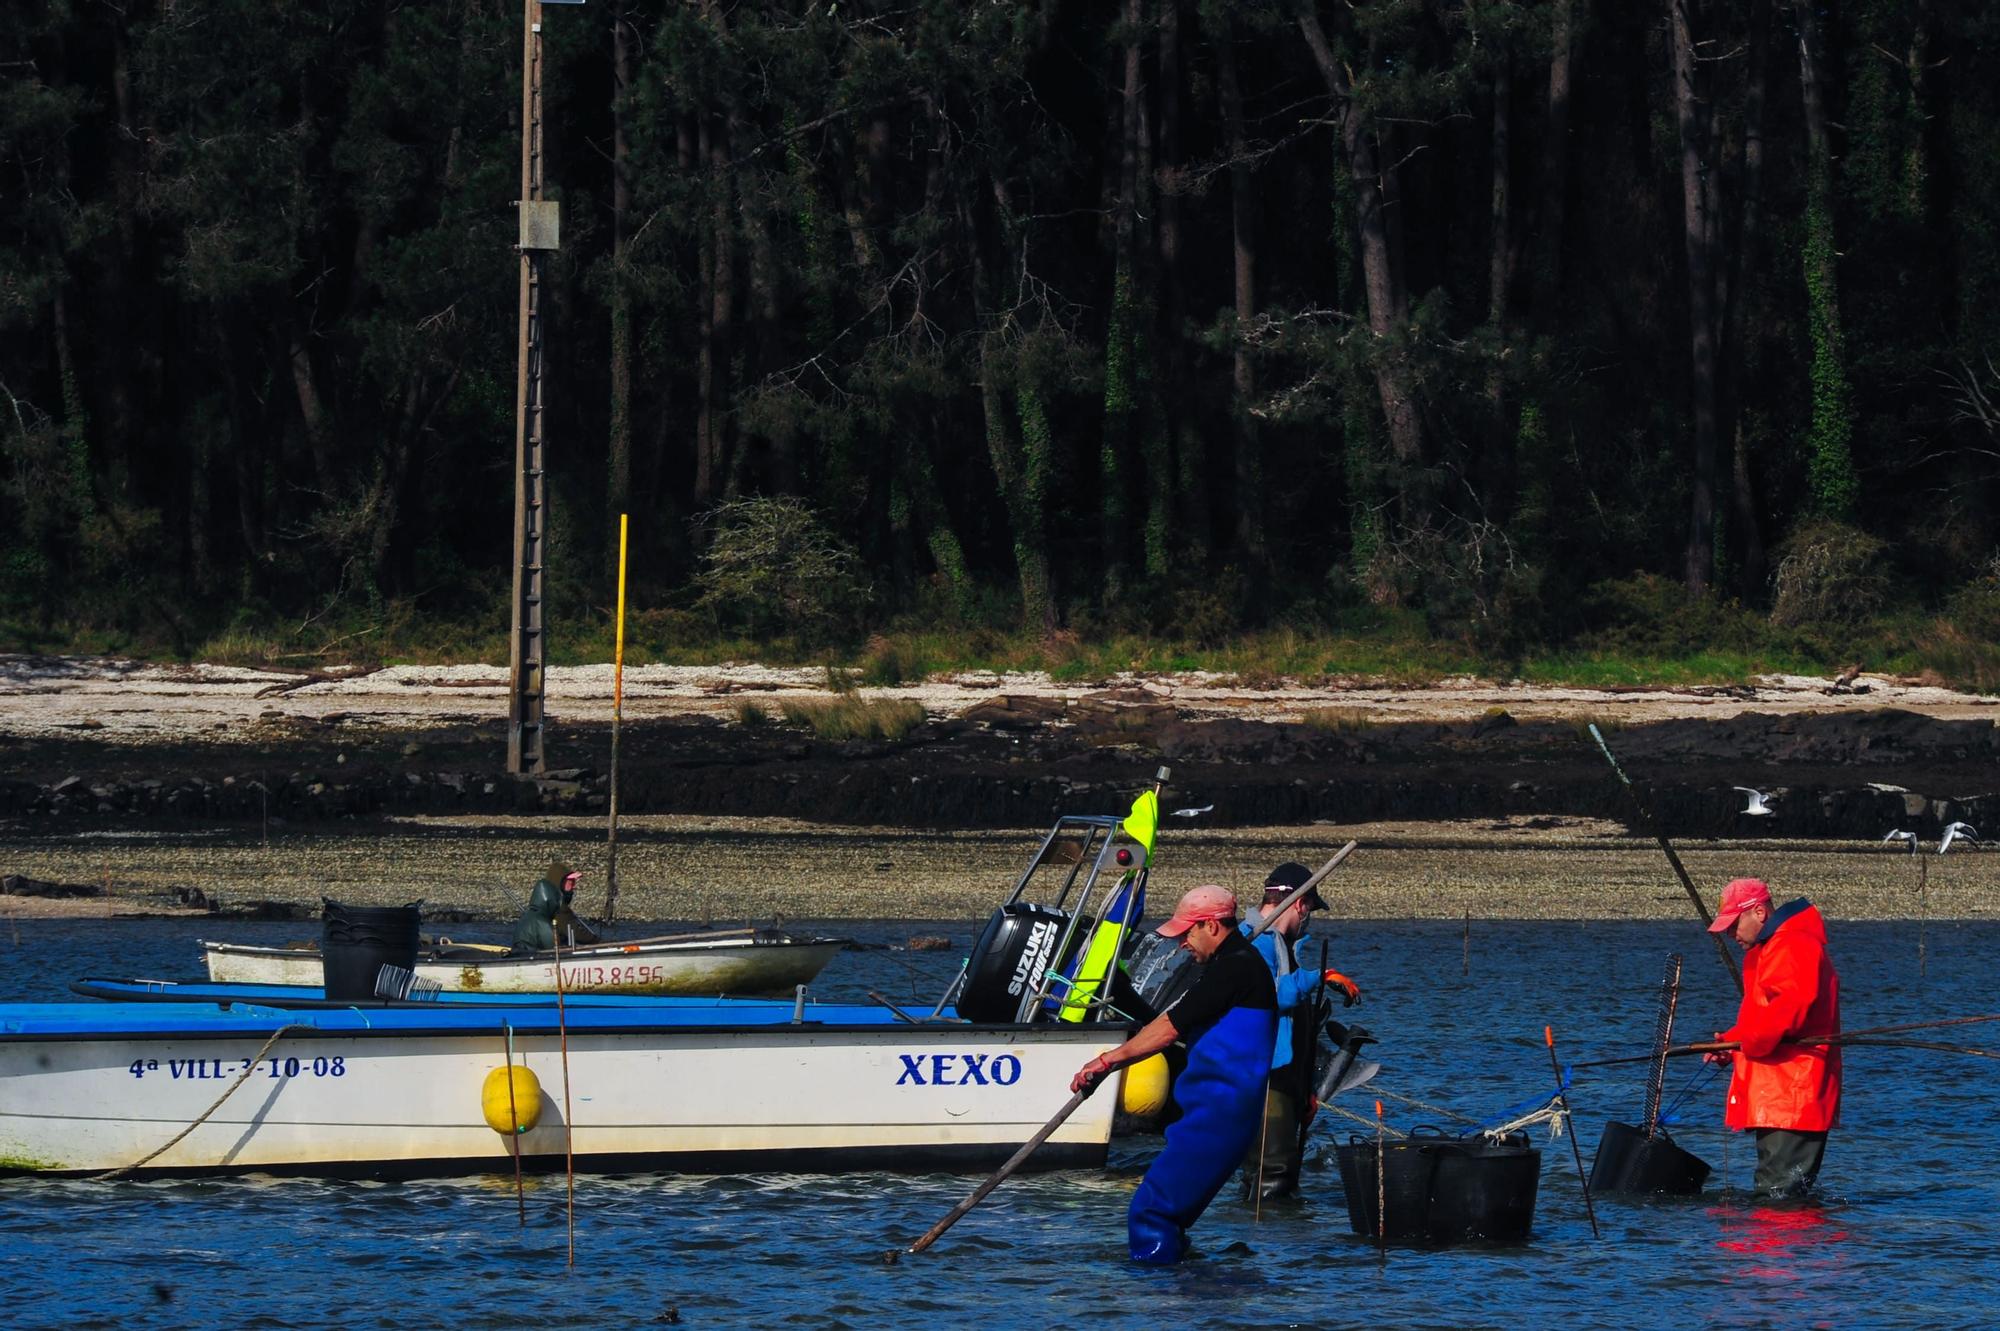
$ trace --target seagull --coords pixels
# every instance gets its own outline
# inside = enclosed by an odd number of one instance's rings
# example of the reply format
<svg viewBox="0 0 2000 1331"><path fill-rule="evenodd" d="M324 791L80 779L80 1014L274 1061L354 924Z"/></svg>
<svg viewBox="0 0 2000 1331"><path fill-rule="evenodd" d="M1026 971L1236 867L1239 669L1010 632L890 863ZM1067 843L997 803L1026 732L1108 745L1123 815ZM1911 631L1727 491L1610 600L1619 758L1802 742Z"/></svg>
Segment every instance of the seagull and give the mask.
<svg viewBox="0 0 2000 1331"><path fill-rule="evenodd" d="M1186 808L1173 811L1170 816L1182 818L1194 818L1212 811L1215 806L1212 802L1211 804L1195 808Z"/></svg>
<svg viewBox="0 0 2000 1331"><path fill-rule="evenodd" d="M1746 806L1739 812L1744 816L1770 816L1777 812L1767 804L1765 793L1751 788L1736 786L1731 789L1746 795Z"/></svg>
<svg viewBox="0 0 2000 1331"><path fill-rule="evenodd" d="M1976 843L1979 839L1976 829L1963 822L1954 822L1946 826L1938 849L1940 855L1946 852L1955 839L1963 837L1966 841Z"/></svg>
<svg viewBox="0 0 2000 1331"><path fill-rule="evenodd" d="M1891 830L1883 839L1883 845L1892 842L1907 842L1910 851L1914 854L1918 848L1918 838L1916 833L1902 830Z"/></svg>

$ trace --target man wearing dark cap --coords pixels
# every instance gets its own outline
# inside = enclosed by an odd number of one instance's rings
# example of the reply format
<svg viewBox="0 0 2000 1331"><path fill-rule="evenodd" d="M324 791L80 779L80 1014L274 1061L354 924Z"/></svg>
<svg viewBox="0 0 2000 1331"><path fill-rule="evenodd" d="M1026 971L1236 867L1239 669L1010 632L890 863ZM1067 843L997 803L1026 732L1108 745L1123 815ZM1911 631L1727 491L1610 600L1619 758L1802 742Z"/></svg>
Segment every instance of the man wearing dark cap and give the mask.
<svg viewBox="0 0 2000 1331"><path fill-rule="evenodd" d="M1223 1186L1259 1130L1259 1104L1268 1077L1275 1026L1275 1001L1270 974L1237 929L1237 905L1233 894L1221 886L1207 885L1189 890L1158 934L1179 939L1201 967L1199 978L1176 1002L1120 1046L1087 1062L1074 1076L1070 1089L1078 1092L1121 1066L1152 1056L1178 1041L1187 1045L1186 1065L1175 1079L1172 1094L1181 1115L1166 1129L1166 1142L1137 1188L1128 1211L1128 1241L1132 1260L1152 1264L1173 1264L1185 1254L1188 1232Z"/></svg>
<svg viewBox="0 0 2000 1331"><path fill-rule="evenodd" d="M1321 983L1340 991L1347 1006L1359 1000L1359 987L1339 970L1311 971L1298 967L1295 949L1308 930L1310 913L1327 907L1316 887L1289 905L1253 944L1273 976L1279 1015L1261 1129L1243 1164L1243 1195L1247 1199L1258 1191L1265 1200L1292 1195L1297 1191L1302 1158L1300 1125L1309 1115L1319 1022L1318 1001ZM1278 907L1284 898L1312 877L1306 865L1288 861L1277 866L1266 879L1262 907L1252 912L1241 928L1246 934Z"/></svg>
<svg viewBox="0 0 2000 1331"><path fill-rule="evenodd" d="M1725 1119L1728 1129L1754 1131L1757 1142L1756 1192L1775 1198L1796 1197L1811 1189L1820 1170L1829 1131L1837 1125L1841 1085L1840 1047L1813 1043L1813 1039L1840 1033L1838 978L1828 954L1825 921L1804 897L1775 908L1768 886L1758 879L1738 879L1727 885L1710 932L1731 934L1743 947L1743 990L1736 1024L1716 1038L1739 1046L1731 1053L1708 1056L1733 1063Z"/></svg>

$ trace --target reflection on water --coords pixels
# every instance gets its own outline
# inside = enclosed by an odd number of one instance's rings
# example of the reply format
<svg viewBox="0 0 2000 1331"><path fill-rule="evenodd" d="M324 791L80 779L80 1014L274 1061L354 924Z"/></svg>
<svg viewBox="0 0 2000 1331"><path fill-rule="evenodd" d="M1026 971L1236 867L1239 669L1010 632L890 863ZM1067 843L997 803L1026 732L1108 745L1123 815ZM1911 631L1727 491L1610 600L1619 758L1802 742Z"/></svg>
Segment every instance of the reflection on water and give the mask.
<svg viewBox="0 0 2000 1331"><path fill-rule="evenodd" d="M1980 1326L2000 1323L1999 1177L1988 1155L2000 1094L1992 1064L1908 1050L1852 1051L1841 1125L1830 1141L1821 1206L1764 1207L1745 1198L1755 1147L1720 1132L1721 1084L1677 1066L1668 1095L1689 1089L1675 1137L1716 1168L1703 1199L1597 1203L1604 1239L1592 1240L1566 1143L1546 1151L1534 1238L1524 1246L1381 1252L1350 1234L1329 1145L1361 1127L1326 1114L1315 1127L1306 1202L1252 1209L1225 1197L1194 1232L1200 1258L1176 1270L1136 1269L1124 1259L1123 1210L1151 1149L1144 1139L1119 1142L1108 1170L1020 1177L1001 1188L929 1253L885 1267L881 1252L911 1241L971 1189L971 1178L890 1174L578 1177L576 1269L566 1271L565 1183L559 1176L528 1179L524 1228L510 1177L382 1183L263 1178L106 1184L34 1179L0 1182L0 1307L14 1327L581 1327L679 1325L1040 1327L1100 1318L1104 1326L1511 1326L1559 1318L1564 1326ZM1661 960L1675 948L1688 957L1679 1033L1692 1038L1729 1024L1734 1006L1727 980L1696 930L1654 923L1473 924L1468 976L1458 924L1347 924L1331 930L1330 959L1362 982L1367 1002L1347 1014L1379 1035L1383 1088L1481 1118L1537 1093L1548 1080L1541 1026L1552 1023L1565 1060L1642 1050L1650 1039ZM1914 926L1832 922L1850 1028L1994 1010L1986 977L2000 925L1931 923L1927 978L1917 976ZM49 1000L78 974L192 975L206 923L23 921L18 946L0 930L0 995ZM826 999L934 1000L961 953L845 952L815 988ZM1586 1164L1606 1119L1638 1119L1644 1073L1617 1067L1579 1076L1576 1100ZM944 931L965 946L964 926L847 923L838 930L876 943ZM228 937L259 943L298 935L301 925L229 926Z"/></svg>

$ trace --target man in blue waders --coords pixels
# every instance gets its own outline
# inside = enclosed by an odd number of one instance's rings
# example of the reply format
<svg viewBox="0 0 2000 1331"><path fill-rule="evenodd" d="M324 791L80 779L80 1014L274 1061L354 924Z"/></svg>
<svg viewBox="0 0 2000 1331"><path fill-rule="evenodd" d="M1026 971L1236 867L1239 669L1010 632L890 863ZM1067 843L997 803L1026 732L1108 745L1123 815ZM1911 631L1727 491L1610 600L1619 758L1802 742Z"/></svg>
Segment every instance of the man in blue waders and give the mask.
<svg viewBox="0 0 2000 1331"><path fill-rule="evenodd" d="M1237 931L1237 903L1227 888L1211 885L1194 888L1182 897L1174 915L1156 932L1178 938L1202 968L1199 978L1178 1000L1119 1047L1084 1064L1072 1080L1071 1090L1078 1091L1120 1066L1144 1059L1179 1041L1187 1047L1186 1065L1174 1082L1173 1095L1181 1116L1166 1129L1166 1144L1141 1181L1128 1211L1128 1241L1134 1261L1163 1265L1178 1262L1187 1250L1187 1230L1197 1221L1251 1147L1259 1130L1276 1029L1276 996L1271 973L1253 946Z"/></svg>
<svg viewBox="0 0 2000 1331"><path fill-rule="evenodd" d="M1321 984L1339 991L1349 1007L1360 999L1359 986L1339 970L1308 970L1298 967L1294 950L1306 933L1311 912L1328 908L1315 888L1289 905L1253 944L1274 978L1279 1017L1261 1130L1243 1160L1242 1197L1269 1200L1296 1195L1302 1164L1303 1125L1316 1109L1312 1097L1320 1018L1319 997ZM1312 872L1305 864L1289 861L1278 865L1266 879L1263 904L1241 926L1245 934L1272 912L1293 891L1309 881Z"/></svg>

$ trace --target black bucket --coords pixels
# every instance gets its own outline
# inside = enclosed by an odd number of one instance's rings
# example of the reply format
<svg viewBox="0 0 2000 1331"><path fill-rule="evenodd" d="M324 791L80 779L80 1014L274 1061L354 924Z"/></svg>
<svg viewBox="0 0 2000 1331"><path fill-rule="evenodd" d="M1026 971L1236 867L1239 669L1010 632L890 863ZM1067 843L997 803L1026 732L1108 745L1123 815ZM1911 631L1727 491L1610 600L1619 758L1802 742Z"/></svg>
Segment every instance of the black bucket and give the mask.
<svg viewBox="0 0 2000 1331"><path fill-rule="evenodd" d="M384 964L414 970L419 942L420 902L394 907L352 907L323 897L322 958L326 999L347 1002L375 1000L377 975Z"/></svg>
<svg viewBox="0 0 2000 1331"><path fill-rule="evenodd" d="M1407 1139L1386 1141L1381 1146L1382 1239L1402 1243L1452 1244L1470 1240L1521 1241L1530 1233L1539 1178L1540 1152L1528 1146L1525 1134L1513 1134L1498 1141L1481 1138L1451 1138L1420 1130ZM1377 1238L1377 1142L1356 1136L1336 1148L1352 1228L1358 1236Z"/></svg>
<svg viewBox="0 0 2000 1331"><path fill-rule="evenodd" d="M1592 1192L1652 1195L1690 1196L1699 1194L1712 1168L1704 1161L1678 1146L1666 1132L1659 1131L1650 1139L1636 1126L1614 1121L1606 1124L1592 1166L1588 1184Z"/></svg>

